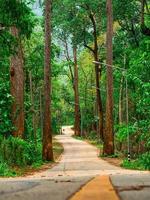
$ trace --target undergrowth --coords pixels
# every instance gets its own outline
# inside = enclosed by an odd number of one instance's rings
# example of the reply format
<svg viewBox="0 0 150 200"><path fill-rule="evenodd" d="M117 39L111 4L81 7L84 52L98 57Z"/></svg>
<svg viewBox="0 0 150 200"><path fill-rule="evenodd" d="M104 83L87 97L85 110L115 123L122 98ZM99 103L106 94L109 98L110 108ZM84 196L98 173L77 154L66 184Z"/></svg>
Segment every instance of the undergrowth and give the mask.
<svg viewBox="0 0 150 200"><path fill-rule="evenodd" d="M6 139L1 136L0 137L0 150L1 148L0 155L0 176L8 177L11 176L16 176L21 175L25 173L26 169L39 169L44 163L42 159L42 144L38 142L36 146L33 142L30 142L23 140L19 138L15 138L11 136L10 137ZM63 149L61 145L55 141L53 147L54 145L54 157L56 158L62 153Z"/></svg>
<svg viewBox="0 0 150 200"><path fill-rule="evenodd" d="M145 170L150 170L150 152L147 152L143 154L138 157L137 159L129 161L127 159L123 160L123 162L121 166L128 169L132 169Z"/></svg>

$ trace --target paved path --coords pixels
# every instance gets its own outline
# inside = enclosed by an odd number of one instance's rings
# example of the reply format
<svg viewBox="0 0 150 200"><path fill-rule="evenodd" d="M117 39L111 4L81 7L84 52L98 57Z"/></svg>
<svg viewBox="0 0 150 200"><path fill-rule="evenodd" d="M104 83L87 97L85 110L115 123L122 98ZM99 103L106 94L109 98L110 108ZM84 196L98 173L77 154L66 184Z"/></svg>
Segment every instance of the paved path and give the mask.
<svg viewBox="0 0 150 200"><path fill-rule="evenodd" d="M77 140L71 137L72 133L73 133L70 128L66 128L63 135L57 136L57 139L63 144L64 148L64 153L62 156L60 163L51 169L44 172L37 173L34 175L26 177L10 178L6 178L0 179L0 200L35 200L33 199L42 200L64 200L68 199L77 191L84 185L98 175L109 175L112 177L113 183L117 186L118 183L116 177L121 175L121 177L127 177L126 174L129 176L150 176L145 172L134 171L128 170L124 170L118 167L109 164L101 159L97 157L98 153L96 148L90 145L85 142Z"/></svg>

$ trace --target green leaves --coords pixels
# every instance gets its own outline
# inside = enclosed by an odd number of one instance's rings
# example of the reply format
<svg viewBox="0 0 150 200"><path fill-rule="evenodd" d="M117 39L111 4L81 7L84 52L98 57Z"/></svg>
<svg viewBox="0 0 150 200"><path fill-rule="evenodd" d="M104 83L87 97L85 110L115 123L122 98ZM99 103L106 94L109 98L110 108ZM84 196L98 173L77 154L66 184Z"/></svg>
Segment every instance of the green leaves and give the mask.
<svg viewBox="0 0 150 200"><path fill-rule="evenodd" d="M34 163L38 162L42 162L42 158L41 151L42 153L42 148L41 144L38 143L37 148L34 143L25 141L19 138L15 138L11 136L9 138L5 139L0 136L0 149L1 147L0 156L0 162L7 165L12 166L24 167L28 165L30 165L30 166Z"/></svg>
<svg viewBox="0 0 150 200"><path fill-rule="evenodd" d="M34 15L31 10L27 5L29 2L30 1L25 1L9 0L0 0L0 6L1 4L0 11L0 23L4 28L8 27L15 26L20 30L20 34L25 35L28 37L32 31L35 23L35 19Z"/></svg>
<svg viewBox="0 0 150 200"><path fill-rule="evenodd" d="M131 160L129 163L129 161L125 159L122 164L122 166L128 169L132 169L145 170L150 170L150 153L148 152L146 153L145 153L139 156L136 160Z"/></svg>
<svg viewBox="0 0 150 200"><path fill-rule="evenodd" d="M11 120L10 116L11 110L11 105L13 100L10 94L9 93L9 86L8 82L4 83L1 83L0 86L0 136L1 134L6 135L10 134L11 130L13 129Z"/></svg>

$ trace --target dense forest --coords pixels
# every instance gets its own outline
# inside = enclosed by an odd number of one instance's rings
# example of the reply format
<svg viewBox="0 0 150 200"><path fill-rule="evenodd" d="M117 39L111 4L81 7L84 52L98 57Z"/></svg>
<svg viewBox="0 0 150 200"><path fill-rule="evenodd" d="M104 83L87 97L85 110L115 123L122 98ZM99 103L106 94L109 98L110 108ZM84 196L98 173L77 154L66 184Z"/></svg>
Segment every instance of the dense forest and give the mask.
<svg viewBox="0 0 150 200"><path fill-rule="evenodd" d="M16 175L15 167L21 167L42 165L46 161L54 161L54 154L55 149L52 140L55 135L60 134L62 125L74 125L75 138L93 140L101 146L101 156L118 156L123 158L123 166L133 168L150 169L150 55L150 1L148 0L71 0L47 0L43 1L25 0L0 0L0 175Z"/></svg>

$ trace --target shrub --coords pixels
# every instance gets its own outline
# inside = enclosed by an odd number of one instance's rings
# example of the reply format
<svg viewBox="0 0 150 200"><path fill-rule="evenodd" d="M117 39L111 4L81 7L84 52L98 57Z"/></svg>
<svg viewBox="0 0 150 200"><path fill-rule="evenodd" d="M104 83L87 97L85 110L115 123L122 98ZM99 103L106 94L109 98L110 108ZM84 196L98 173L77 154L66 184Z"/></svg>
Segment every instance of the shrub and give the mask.
<svg viewBox="0 0 150 200"><path fill-rule="evenodd" d="M130 162L126 159L123 161L122 166L129 169L133 169L146 170L150 170L150 153L148 152L145 153L141 155L135 160L131 160Z"/></svg>
<svg viewBox="0 0 150 200"><path fill-rule="evenodd" d="M88 139L91 140L97 140L98 138L97 133L95 131L91 131L87 136Z"/></svg>
<svg viewBox="0 0 150 200"><path fill-rule="evenodd" d="M23 167L29 165L31 165L36 162L42 161L41 148L42 148L41 145L38 144L36 147L34 143L33 143L25 141L19 138L15 138L11 136L7 139L0 137L0 149L1 147L0 155L0 159L2 162L6 162L8 165L12 166L16 166Z"/></svg>
<svg viewBox="0 0 150 200"><path fill-rule="evenodd" d="M131 136L137 131L137 127L134 125L129 125L127 129L127 127L126 124L121 124L123 125L116 125L115 127L116 137L117 141L122 142L126 141L129 133L130 137Z"/></svg>
<svg viewBox="0 0 150 200"><path fill-rule="evenodd" d="M0 176L16 176L16 172L9 168L9 166L5 163L0 163Z"/></svg>
<svg viewBox="0 0 150 200"><path fill-rule="evenodd" d="M139 164L142 166L144 166L144 169L149 170L150 170L150 152L147 152L139 156Z"/></svg>
<svg viewBox="0 0 150 200"><path fill-rule="evenodd" d="M12 102L12 98L10 94L9 93L9 86L8 82L2 82L0 85L0 133L4 135L8 135L12 130L13 128L12 123L10 117L11 106Z"/></svg>

